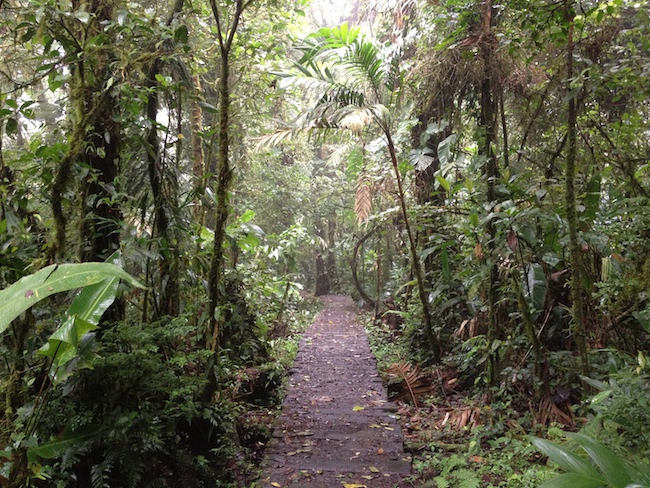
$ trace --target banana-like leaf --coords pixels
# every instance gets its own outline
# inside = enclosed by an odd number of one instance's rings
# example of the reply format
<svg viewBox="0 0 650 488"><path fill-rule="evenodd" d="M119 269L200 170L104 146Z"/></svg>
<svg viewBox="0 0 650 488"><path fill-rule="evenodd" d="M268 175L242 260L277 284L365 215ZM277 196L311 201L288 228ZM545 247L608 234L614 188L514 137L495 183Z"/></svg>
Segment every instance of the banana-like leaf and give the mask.
<svg viewBox="0 0 650 488"><path fill-rule="evenodd" d="M110 263L91 263L52 265L47 267L35 273L25 277L0 292L0 334L4 331L14 319L41 300L53 294L93 285L109 278L123 279L133 286L143 288L143 286L120 267Z"/></svg>
<svg viewBox="0 0 650 488"><path fill-rule="evenodd" d="M78 346L83 336L96 328L103 314L114 301L118 290L119 281L118 277L109 277L98 283L85 287L73 301L66 313L66 320L50 337L45 345L39 349L39 353L51 357L53 363L49 373L56 385L65 379L70 374L62 374L66 371L65 365L76 357L78 352Z"/></svg>
<svg viewBox="0 0 650 488"><path fill-rule="evenodd" d="M56 440L44 443L28 449L28 455L32 460L35 456L46 459L52 459L61 455L68 447L79 444L94 438L103 430L98 426L90 425L78 428L74 431L68 428L65 429L61 438Z"/></svg>
<svg viewBox="0 0 650 488"><path fill-rule="evenodd" d="M583 434L573 433L566 433L568 437L576 442L588 453L590 457L603 473L612 488L624 488L632 482L628 467L610 450L592 438Z"/></svg>
<svg viewBox="0 0 650 488"><path fill-rule="evenodd" d="M600 480L601 485L606 485L606 481L588 461L580 457L570 450L547 440L535 437L531 437L531 441L538 450L549 457L552 460L561 468L569 473L575 473L594 480Z"/></svg>
<svg viewBox="0 0 650 488"><path fill-rule="evenodd" d="M84 288L72 303L66 313L69 316L75 316L94 325L98 324L103 314L114 301L117 294L119 279L114 277L104 279L104 280L96 284Z"/></svg>
<svg viewBox="0 0 650 488"><path fill-rule="evenodd" d="M601 477L597 479L581 474L572 472L563 474L541 485L540 488L599 488L604 487L605 480Z"/></svg>
<svg viewBox="0 0 650 488"><path fill-rule="evenodd" d="M59 366L70 360L75 356L77 347L84 335L97 328L97 324L92 324L74 315L68 317L64 322L50 337L47 343L39 349L39 353L52 358L53 366Z"/></svg>

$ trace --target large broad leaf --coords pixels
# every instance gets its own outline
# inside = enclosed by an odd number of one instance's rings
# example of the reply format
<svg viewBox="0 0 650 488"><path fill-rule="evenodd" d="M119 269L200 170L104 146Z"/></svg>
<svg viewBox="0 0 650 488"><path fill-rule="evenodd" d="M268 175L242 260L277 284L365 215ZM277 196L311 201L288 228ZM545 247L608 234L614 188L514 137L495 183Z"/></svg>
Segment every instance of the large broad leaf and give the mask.
<svg viewBox="0 0 650 488"><path fill-rule="evenodd" d="M34 455L41 458L50 459L58 457L68 448L93 439L101 432L101 427L90 425L73 430L66 428L63 433L62 437L56 440L44 443L28 449L28 455L33 459Z"/></svg>
<svg viewBox="0 0 650 488"><path fill-rule="evenodd" d="M582 434L572 433L567 433L567 436L579 444L589 455L593 461L600 469L604 474L611 487L616 488L624 488L632 482L627 466L611 451L603 445L591 438Z"/></svg>
<svg viewBox="0 0 650 488"><path fill-rule="evenodd" d="M68 316L75 316L94 325L97 325L102 316L114 301L117 294L119 279L115 277L105 279L97 284L85 287L75 299L66 312Z"/></svg>
<svg viewBox="0 0 650 488"><path fill-rule="evenodd" d="M595 479L585 475L577 473L565 473L541 485L540 488L600 488L605 486L605 480L601 477Z"/></svg>
<svg viewBox="0 0 650 488"><path fill-rule="evenodd" d="M531 437L531 441L537 449L546 455L557 464L561 468L569 473L576 473L588 478L595 480L600 480L601 484L606 484L606 480L593 468L589 462L574 453L568 449L547 440L535 437Z"/></svg>
<svg viewBox="0 0 650 488"><path fill-rule="evenodd" d="M31 275L25 277L0 292L0 334L4 331L15 318L38 302L53 294L96 284L108 278L122 279L137 287L143 288L135 279L118 266L110 263L94 263L88 263L53 265L49 266Z"/></svg>
<svg viewBox="0 0 650 488"><path fill-rule="evenodd" d="M117 294L119 279L115 277L109 277L98 283L86 287L79 293L70 306L66 313L66 320L49 338L47 344L40 348L39 353L52 358L52 365L49 373L55 384L60 383L73 372L64 366L77 356L79 343L85 335L96 328L103 314L114 301Z"/></svg>
<svg viewBox="0 0 650 488"><path fill-rule="evenodd" d="M47 343L39 349L39 353L52 358L54 366L58 366L70 360L75 356L77 347L85 334L97 328L97 324L92 324L73 315L67 318L64 322L50 337Z"/></svg>

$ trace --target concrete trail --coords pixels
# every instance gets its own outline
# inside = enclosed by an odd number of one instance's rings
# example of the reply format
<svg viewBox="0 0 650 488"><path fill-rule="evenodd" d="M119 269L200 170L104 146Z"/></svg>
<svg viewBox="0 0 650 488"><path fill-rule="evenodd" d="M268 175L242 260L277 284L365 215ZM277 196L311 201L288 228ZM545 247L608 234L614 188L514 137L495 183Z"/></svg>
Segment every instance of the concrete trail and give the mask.
<svg viewBox="0 0 650 488"><path fill-rule="evenodd" d="M364 329L357 321L354 303L349 297L327 296L322 298L324 307L302 338L290 381L289 391L283 405L283 410L265 454L264 471L258 487L362 488L390 488L412 486L403 480L411 474L410 458L404 454L402 432L394 417L395 406L387 402L385 390L377 373L375 357L371 353Z"/></svg>

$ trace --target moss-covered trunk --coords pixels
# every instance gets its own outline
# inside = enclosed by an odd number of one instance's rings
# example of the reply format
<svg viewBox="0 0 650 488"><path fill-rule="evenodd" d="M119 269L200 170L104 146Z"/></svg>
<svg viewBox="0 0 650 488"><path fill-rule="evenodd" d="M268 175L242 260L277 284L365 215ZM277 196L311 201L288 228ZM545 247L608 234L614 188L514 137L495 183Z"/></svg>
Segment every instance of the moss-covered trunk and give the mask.
<svg viewBox="0 0 650 488"><path fill-rule="evenodd" d="M573 333L580 358L583 375L588 374L589 366L587 353L586 332L582 284L582 275L581 252L578 240L578 221L575 183L576 185L577 135L577 112L576 99L571 88L572 79L574 75L574 21L575 15L571 1L565 1L565 20L568 26L567 36L567 76L566 87L567 109L567 143L565 181L565 201L569 234L569 251L571 275L571 293L572 305Z"/></svg>
<svg viewBox="0 0 650 488"><path fill-rule="evenodd" d="M479 151L486 159L484 174L487 186L486 193L487 206L494 208L497 202L496 185L499 175L498 161L495 149L496 139L497 112L494 94L494 83L492 74L493 52L498 43L492 32L492 4L491 0L486 0L483 6L482 21L482 38L480 46L480 50L483 61L483 77L480 88L480 103L479 126L481 141ZM496 231L494 220L490 219L487 223L486 229L488 236L488 254L489 280L487 286L488 322L487 334L488 346L488 379L490 383L495 383L499 373L499 351L493 345L499 336L497 314L499 280L496 259Z"/></svg>
<svg viewBox="0 0 650 488"><path fill-rule="evenodd" d="M229 211L229 204L228 199L232 181L233 171L230 160L230 107L231 103L230 84L230 60L231 50L235 36L245 5L243 0L237 0L228 26L223 25L223 17L215 0L209 0L217 27L217 32L220 51L220 76L218 86L219 98L216 187L215 193L216 201L213 252L210 265L209 278L209 291L211 338L211 350L216 351L218 346L220 333L218 311L220 306L224 304L226 298L223 281L224 261L224 253L223 246L226 236L226 229Z"/></svg>

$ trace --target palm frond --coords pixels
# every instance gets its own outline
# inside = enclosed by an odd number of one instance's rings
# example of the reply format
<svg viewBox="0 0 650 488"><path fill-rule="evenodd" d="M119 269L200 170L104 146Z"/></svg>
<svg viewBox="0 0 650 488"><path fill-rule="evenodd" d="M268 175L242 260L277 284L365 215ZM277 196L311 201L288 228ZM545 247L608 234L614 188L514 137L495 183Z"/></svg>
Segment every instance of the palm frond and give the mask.
<svg viewBox="0 0 650 488"><path fill-rule="evenodd" d="M372 181L369 174L365 171L362 171L359 175L356 183L355 204L355 212L357 219L357 225L359 226L368 220L372 210Z"/></svg>

